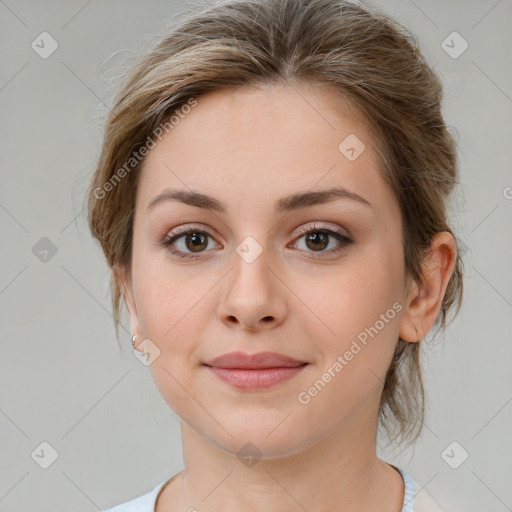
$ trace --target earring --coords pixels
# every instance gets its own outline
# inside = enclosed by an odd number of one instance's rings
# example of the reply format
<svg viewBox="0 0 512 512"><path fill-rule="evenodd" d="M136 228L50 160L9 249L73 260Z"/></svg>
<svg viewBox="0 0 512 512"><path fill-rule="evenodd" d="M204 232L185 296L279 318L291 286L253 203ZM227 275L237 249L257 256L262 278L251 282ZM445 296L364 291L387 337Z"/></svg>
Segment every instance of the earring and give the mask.
<svg viewBox="0 0 512 512"><path fill-rule="evenodd" d="M135 335L134 334L131 338L132 346L134 347L136 339L137 339L137 336Z"/></svg>

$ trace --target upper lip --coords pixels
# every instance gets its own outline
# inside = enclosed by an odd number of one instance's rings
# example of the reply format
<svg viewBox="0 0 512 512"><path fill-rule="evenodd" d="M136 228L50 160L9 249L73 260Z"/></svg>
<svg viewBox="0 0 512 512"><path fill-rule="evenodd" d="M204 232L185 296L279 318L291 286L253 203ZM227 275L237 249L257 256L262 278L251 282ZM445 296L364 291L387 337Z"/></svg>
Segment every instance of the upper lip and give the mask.
<svg viewBox="0 0 512 512"><path fill-rule="evenodd" d="M282 354L271 352L261 352L253 354L248 354L238 351L224 354L208 361L203 364L219 368L242 369L262 369L271 368L294 367L301 366L308 363L287 356Z"/></svg>

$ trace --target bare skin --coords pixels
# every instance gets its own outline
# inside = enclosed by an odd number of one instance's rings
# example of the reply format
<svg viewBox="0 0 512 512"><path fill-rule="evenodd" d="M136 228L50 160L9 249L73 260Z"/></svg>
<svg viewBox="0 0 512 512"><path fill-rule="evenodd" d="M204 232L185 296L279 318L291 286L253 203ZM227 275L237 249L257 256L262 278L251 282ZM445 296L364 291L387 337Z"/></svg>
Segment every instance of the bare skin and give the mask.
<svg viewBox="0 0 512 512"><path fill-rule="evenodd" d="M275 86L264 90L216 91L198 98L198 104L146 157L136 199L131 272L117 272L131 316L132 332L140 340L149 339L161 352L149 368L162 397L181 418L185 469L164 487L156 504L156 511L303 511L400 512L405 495L401 474L376 456L377 415L384 379L399 336L412 344L423 339L436 319L455 263L456 245L451 233L439 233L433 240L431 254L424 264L425 286L404 278L401 213L395 196L380 174L378 160L366 121L325 88ZM242 391L227 385L202 364L207 360L235 349L248 353L272 350L309 363L291 379L261 391ZM340 186L366 199L370 205L345 198L281 213L274 212L274 202L290 194L325 190ZM147 211L150 201L166 188L209 194L225 205L225 213L210 211L175 200L164 201ZM333 373L333 363L347 352L364 328L384 324L339 371ZM203 234L205 243L197 250L186 234L167 248L158 244L177 227L191 227ZM351 133L365 144L365 150L352 162L337 147ZM352 240L346 244L329 235L324 247L297 230L304 227L314 231L330 229ZM249 264L236 250L247 237L253 237L263 252ZM258 448L260 458L249 468L236 454L248 442ZM331 368L331 380L316 394L307 390ZM179 259L171 250L189 254L193 259ZM138 350L150 349L147 341L136 346Z"/></svg>

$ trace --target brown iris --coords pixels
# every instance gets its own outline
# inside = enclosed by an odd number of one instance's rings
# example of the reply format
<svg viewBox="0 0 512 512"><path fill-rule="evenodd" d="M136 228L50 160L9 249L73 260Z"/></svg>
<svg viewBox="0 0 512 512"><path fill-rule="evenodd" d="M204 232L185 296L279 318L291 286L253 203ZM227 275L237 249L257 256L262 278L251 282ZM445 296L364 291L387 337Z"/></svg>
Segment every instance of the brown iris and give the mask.
<svg viewBox="0 0 512 512"><path fill-rule="evenodd" d="M312 246L308 244L308 247L312 249L317 249L321 250L327 248L329 235L327 233L319 232L315 232L306 235L306 243L312 242Z"/></svg>
<svg viewBox="0 0 512 512"><path fill-rule="evenodd" d="M208 244L207 235L199 233L192 233L186 235L185 240L186 247L193 252L200 252L201 250L205 250Z"/></svg>

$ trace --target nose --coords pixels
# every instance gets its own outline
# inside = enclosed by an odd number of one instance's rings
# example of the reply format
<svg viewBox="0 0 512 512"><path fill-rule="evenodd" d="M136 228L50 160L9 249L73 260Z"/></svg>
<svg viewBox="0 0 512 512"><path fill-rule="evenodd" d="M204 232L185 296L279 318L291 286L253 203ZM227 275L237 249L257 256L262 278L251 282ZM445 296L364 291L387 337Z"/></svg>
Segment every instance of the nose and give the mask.
<svg viewBox="0 0 512 512"><path fill-rule="evenodd" d="M249 263L236 254L234 266L224 283L223 297L218 308L218 315L221 321L228 327L254 332L261 330L266 330L275 328L282 324L287 313L286 294L286 288L277 274L271 267L263 251L255 260Z"/></svg>

